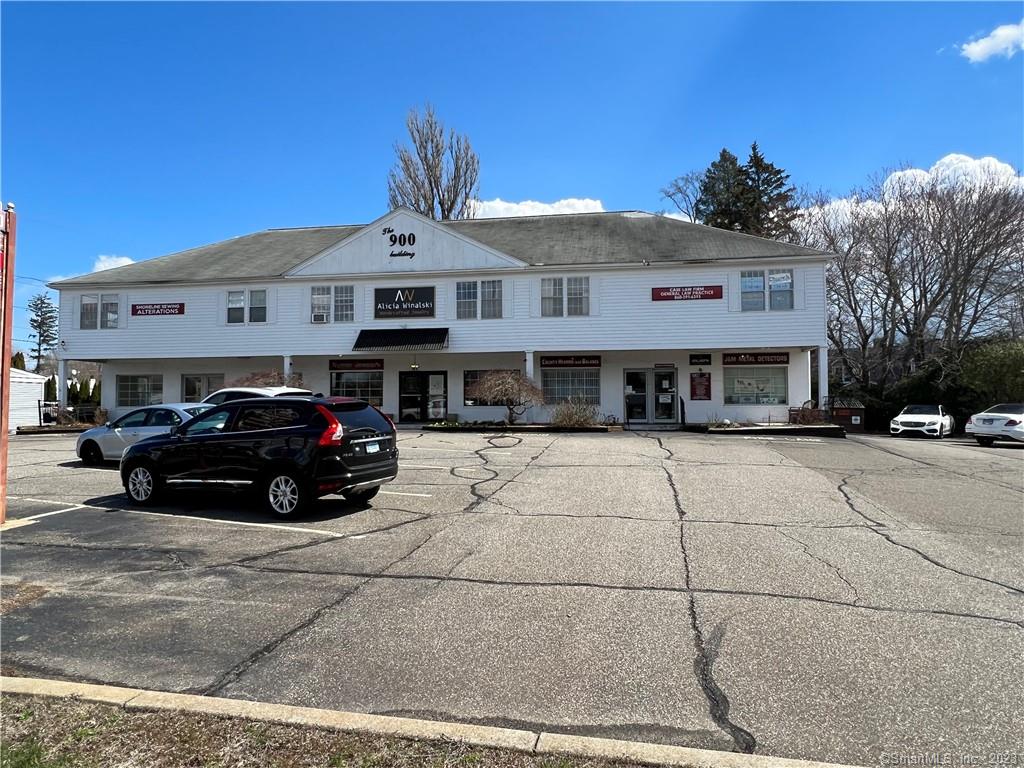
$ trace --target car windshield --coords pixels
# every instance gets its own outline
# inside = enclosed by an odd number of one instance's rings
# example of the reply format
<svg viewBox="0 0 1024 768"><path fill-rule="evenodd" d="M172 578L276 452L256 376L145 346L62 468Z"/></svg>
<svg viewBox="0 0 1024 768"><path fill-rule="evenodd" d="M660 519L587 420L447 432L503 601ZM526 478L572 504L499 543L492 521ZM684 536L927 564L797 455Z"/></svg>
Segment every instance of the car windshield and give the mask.
<svg viewBox="0 0 1024 768"><path fill-rule="evenodd" d="M939 415L939 407L935 405L907 405L900 414L907 415Z"/></svg>
<svg viewBox="0 0 1024 768"><path fill-rule="evenodd" d="M991 407L984 412L987 413L1006 414L1019 415L1024 415L1024 403L1001 403Z"/></svg>

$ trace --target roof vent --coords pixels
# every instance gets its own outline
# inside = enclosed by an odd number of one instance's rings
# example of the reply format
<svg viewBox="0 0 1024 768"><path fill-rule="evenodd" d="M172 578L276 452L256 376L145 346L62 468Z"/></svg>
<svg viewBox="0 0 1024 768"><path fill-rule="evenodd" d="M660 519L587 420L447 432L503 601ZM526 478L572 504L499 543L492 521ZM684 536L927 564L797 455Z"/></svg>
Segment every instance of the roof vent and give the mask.
<svg viewBox="0 0 1024 768"><path fill-rule="evenodd" d="M644 211L624 211L621 215L626 218L645 218L652 217L655 215Z"/></svg>

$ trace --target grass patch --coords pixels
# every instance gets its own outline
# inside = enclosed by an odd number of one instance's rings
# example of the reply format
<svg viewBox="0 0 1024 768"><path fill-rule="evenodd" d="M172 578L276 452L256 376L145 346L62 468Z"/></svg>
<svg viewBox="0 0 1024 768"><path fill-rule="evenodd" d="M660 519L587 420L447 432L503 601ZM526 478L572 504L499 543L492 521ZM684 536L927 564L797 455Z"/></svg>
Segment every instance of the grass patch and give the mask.
<svg viewBox="0 0 1024 768"><path fill-rule="evenodd" d="M0 701L0 768L107 768L113 766L163 768L453 768L626 768L628 764L578 758L536 755L506 750L481 748L450 741L417 741L190 713L129 711L117 706L67 699L6 695Z"/></svg>

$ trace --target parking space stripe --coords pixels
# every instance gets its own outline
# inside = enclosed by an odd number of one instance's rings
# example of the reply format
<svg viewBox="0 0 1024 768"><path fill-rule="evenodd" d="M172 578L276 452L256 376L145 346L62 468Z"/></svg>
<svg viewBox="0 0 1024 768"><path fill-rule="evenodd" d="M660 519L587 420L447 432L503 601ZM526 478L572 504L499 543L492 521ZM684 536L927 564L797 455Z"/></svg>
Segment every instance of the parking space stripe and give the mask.
<svg viewBox="0 0 1024 768"><path fill-rule="evenodd" d="M400 463L400 469L404 468L409 469L422 469L443 470L447 470L452 469L452 467L444 466L422 465L410 464L404 464Z"/></svg>
<svg viewBox="0 0 1024 768"><path fill-rule="evenodd" d="M335 531L283 525L278 524L228 520L206 517L184 515L173 513L165 513L131 509L120 509L119 511L142 515L161 517L172 519L181 519L201 521L210 523L281 530L297 533L302 533L315 536L325 536L333 538L342 538L351 537L351 535Z"/></svg>
<svg viewBox="0 0 1024 768"><path fill-rule="evenodd" d="M50 516L85 508L89 508L90 505L78 504L77 505L71 506L64 509L56 510L25 517L20 519L27 520L36 520Z"/></svg>
<svg viewBox="0 0 1024 768"><path fill-rule="evenodd" d="M399 492L393 491L383 490L379 492L384 494L404 496L419 497L428 498L432 497L432 494L415 493L407 492Z"/></svg>

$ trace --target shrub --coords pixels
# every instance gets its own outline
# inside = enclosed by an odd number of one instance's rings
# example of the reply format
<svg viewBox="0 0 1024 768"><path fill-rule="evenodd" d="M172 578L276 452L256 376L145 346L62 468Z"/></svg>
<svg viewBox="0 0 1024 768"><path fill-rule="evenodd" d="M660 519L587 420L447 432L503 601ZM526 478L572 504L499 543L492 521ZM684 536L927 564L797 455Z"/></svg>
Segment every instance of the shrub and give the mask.
<svg viewBox="0 0 1024 768"><path fill-rule="evenodd" d="M558 427L584 427L597 425L598 411L596 406L587 402L581 398L571 397L566 400L559 402L553 409L551 420L552 425Z"/></svg>

